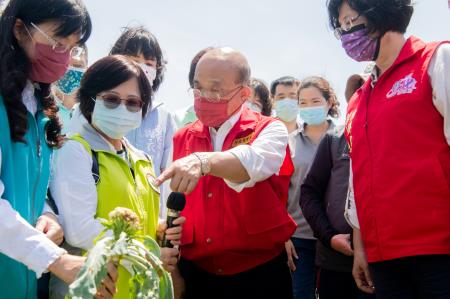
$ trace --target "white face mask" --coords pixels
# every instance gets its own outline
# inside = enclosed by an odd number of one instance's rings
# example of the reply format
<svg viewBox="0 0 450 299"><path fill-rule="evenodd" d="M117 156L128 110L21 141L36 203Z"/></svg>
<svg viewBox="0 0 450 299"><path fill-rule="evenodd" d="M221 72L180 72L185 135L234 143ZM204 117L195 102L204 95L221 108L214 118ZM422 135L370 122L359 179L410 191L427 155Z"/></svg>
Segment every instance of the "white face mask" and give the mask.
<svg viewBox="0 0 450 299"><path fill-rule="evenodd" d="M94 109L92 116L92 123L100 130L109 137L113 139L121 139L128 133L134 129L140 127L142 120L142 110L135 112L130 112L122 102L117 108L111 109L106 107L103 99L96 99Z"/></svg>
<svg viewBox="0 0 450 299"><path fill-rule="evenodd" d="M151 66L150 66L146 64L140 63L142 64L139 64L141 68L144 72L145 73L148 80L151 86L153 86L153 83L156 78L157 74L157 71L155 67Z"/></svg>
<svg viewBox="0 0 450 299"><path fill-rule="evenodd" d="M249 109L254 111L257 112L261 113L262 109L260 106L252 102L248 101L246 101L245 104Z"/></svg>

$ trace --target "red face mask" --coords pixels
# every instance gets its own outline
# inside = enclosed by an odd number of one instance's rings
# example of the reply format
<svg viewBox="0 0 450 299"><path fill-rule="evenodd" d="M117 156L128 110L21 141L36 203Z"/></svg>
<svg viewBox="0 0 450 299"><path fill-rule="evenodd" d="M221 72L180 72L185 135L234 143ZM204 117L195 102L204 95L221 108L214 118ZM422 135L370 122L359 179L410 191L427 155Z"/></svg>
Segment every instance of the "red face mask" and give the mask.
<svg viewBox="0 0 450 299"><path fill-rule="evenodd" d="M196 96L194 103L194 109L197 116L200 121L205 125L209 127L218 128L232 115L241 107L245 100L240 97L234 97L229 100L212 101L204 97Z"/></svg>
<svg viewBox="0 0 450 299"><path fill-rule="evenodd" d="M70 50L63 53L58 53L53 50L52 46L40 43L35 43L35 56L32 62L32 66L31 71L29 77L32 81L49 84L54 82L61 78L65 73L67 71L70 58Z"/></svg>

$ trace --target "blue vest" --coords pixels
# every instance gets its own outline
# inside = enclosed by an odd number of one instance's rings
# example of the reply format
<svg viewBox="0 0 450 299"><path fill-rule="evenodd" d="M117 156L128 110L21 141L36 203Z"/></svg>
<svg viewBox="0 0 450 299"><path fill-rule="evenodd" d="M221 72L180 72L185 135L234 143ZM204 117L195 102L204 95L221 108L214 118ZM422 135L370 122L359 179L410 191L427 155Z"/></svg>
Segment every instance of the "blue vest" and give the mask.
<svg viewBox="0 0 450 299"><path fill-rule="evenodd" d="M35 117L27 111L28 129L24 138L27 142L13 142L10 135L10 131L6 109L2 98L0 95L0 136L1 162L0 179L5 187L4 193L1 197L7 200L16 211L29 223L34 226L38 217L41 215L46 197L50 171L50 158L52 150L45 141L45 126L49 119L39 110ZM0 253L0 299L35 299L37 295L37 281L35 272L28 270L26 266L9 258ZM0 240L4 242L8 240Z"/></svg>

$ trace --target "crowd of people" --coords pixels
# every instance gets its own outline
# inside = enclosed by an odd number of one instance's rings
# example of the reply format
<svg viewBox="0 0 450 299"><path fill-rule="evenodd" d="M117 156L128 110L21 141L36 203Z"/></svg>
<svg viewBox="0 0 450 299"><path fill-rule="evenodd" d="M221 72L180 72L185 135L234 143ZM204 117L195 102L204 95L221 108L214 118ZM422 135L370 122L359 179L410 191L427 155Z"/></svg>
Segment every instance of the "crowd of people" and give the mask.
<svg viewBox="0 0 450 299"><path fill-rule="evenodd" d="M254 77L244 53L229 47L210 47L200 50L185 69L193 104L171 114L158 99L158 89L164 82L166 61L156 36L145 27L127 27L105 56L89 65L87 42L94 27L83 0L8 0L0 16L0 299L64 298L86 260L85 254L94 246L104 228L100 220L117 207L129 208L140 218L141 233L161 243L167 238L174 247L162 247L160 260L171 275L176 298L335 299L450 299L450 40L427 43L414 36L404 36L414 11L412 0L327 0L330 27L350 59L370 65L367 71L349 76L344 93L348 105L345 126L337 126L340 102L331 82L320 76L297 78L287 75L267 83ZM130 268L110 261L106 277L98 288L95 298L130 298ZM184 192L187 205L172 227L166 227L166 200L170 192Z"/></svg>

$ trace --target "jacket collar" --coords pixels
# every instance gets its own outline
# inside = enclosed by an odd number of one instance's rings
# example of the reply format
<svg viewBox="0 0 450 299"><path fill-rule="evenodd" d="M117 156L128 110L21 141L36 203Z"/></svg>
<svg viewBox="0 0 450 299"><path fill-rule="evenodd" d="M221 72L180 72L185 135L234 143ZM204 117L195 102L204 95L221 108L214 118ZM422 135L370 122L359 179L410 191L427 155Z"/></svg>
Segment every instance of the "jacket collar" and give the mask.
<svg viewBox="0 0 450 299"><path fill-rule="evenodd" d="M420 39L414 36L412 36L407 39L400 52L398 56L390 68L384 72L386 73L392 69L399 64L407 60L413 56L419 51L425 48L426 44ZM372 70L370 78L370 83L372 87L376 84L380 76L379 73L379 68L375 65Z"/></svg>
<svg viewBox="0 0 450 299"><path fill-rule="evenodd" d="M108 141L89 124L86 120L81 127L78 133L90 146L92 150L97 151L101 151L110 152L116 154L116 150L112 144ZM135 161L139 160L143 160L147 161L151 159L143 152L138 150L133 146L129 142L126 138L122 138L122 142L124 146L131 155L132 159ZM84 118L84 115L79 116Z"/></svg>

